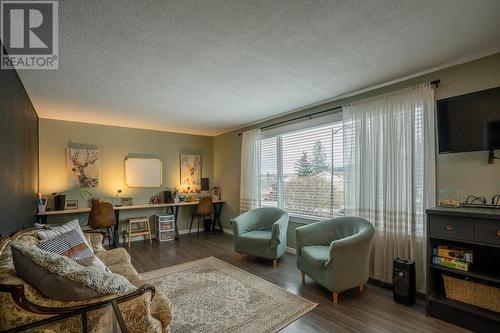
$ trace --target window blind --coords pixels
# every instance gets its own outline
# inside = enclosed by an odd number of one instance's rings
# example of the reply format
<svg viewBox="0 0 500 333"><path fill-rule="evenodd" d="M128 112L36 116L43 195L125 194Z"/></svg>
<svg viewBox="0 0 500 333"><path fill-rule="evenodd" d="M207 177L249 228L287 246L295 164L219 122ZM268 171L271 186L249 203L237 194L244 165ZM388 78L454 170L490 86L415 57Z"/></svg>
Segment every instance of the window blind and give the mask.
<svg viewBox="0 0 500 333"><path fill-rule="evenodd" d="M272 137L274 138L265 139L260 142L260 153L261 195L261 199L260 201L262 206L269 206L278 207L278 168L277 161L278 163L277 146L277 137Z"/></svg>
<svg viewBox="0 0 500 333"><path fill-rule="evenodd" d="M261 140L260 162L261 166L261 205L266 206L276 206L284 209L292 216L307 219L323 219L343 215L344 211L344 177L343 154L343 126L342 121L335 121L328 124L281 134Z"/></svg>

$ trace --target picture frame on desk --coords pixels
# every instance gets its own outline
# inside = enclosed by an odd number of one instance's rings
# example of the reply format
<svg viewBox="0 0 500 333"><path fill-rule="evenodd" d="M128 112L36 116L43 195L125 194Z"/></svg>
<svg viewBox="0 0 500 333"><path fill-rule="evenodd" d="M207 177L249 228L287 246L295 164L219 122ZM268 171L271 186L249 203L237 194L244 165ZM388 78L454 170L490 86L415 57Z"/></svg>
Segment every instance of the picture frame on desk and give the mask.
<svg viewBox="0 0 500 333"><path fill-rule="evenodd" d="M221 199L221 189L218 187L214 187L211 194L212 196L212 200L217 201Z"/></svg>
<svg viewBox="0 0 500 333"><path fill-rule="evenodd" d="M133 204L133 198L131 197L123 197L121 200L121 205L124 206L132 206Z"/></svg>
<svg viewBox="0 0 500 333"><path fill-rule="evenodd" d="M66 200L64 209L67 210L73 210L78 209L78 200Z"/></svg>

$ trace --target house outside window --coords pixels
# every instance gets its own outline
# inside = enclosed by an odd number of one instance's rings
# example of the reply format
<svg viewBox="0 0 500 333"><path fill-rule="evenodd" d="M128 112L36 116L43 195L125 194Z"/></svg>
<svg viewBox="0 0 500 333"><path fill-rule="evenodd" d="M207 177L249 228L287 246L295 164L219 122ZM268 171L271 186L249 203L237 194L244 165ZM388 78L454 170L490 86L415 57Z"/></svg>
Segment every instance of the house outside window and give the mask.
<svg viewBox="0 0 500 333"><path fill-rule="evenodd" d="M272 136L263 138L260 142L260 197L261 206L272 206L284 209L296 220L301 220L305 221L327 219L344 215L344 176L343 153L343 138L342 121L337 121L326 124L282 133Z"/></svg>

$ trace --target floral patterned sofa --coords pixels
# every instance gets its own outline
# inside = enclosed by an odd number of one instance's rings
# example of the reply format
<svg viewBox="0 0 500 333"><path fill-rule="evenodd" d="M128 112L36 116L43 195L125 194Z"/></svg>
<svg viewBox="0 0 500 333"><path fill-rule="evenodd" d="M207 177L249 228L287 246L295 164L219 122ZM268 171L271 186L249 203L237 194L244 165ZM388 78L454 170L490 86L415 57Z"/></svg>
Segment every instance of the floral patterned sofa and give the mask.
<svg viewBox="0 0 500 333"><path fill-rule="evenodd" d="M171 304L169 299L162 291L144 283L140 276L131 263L129 254L122 247L106 251L102 245L103 237L102 233L84 231L86 239L92 247L94 253L111 271L127 278L136 287L133 291L123 294L113 294L94 299L82 301L63 301L45 298L33 287L17 276L13 264L10 244L14 239L36 245L40 241L37 237L37 229L26 229L18 232L11 237L0 240L0 331L6 330L59 315L69 313L79 309L111 300L115 300L129 332L167 332L171 318ZM111 315L110 308L103 308L92 313L87 320L88 332L108 332ZM82 332L80 318L76 316L68 320L55 322L49 329L44 325L45 331L58 332Z"/></svg>

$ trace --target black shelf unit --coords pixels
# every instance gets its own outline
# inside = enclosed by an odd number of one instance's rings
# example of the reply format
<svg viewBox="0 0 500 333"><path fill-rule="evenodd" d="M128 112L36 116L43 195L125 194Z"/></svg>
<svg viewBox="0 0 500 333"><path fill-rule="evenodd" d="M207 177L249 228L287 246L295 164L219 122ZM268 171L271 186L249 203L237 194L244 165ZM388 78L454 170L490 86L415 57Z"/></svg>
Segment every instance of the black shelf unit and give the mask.
<svg viewBox="0 0 500 333"><path fill-rule="evenodd" d="M470 277L479 280L496 283L500 283L500 277L499 273L495 272L492 273L488 272L479 271L473 268L470 268L469 271L463 271L447 267L434 264L430 264L430 268L454 274L459 275L466 277Z"/></svg>
<svg viewBox="0 0 500 333"><path fill-rule="evenodd" d="M496 209L468 208L446 208L436 207L427 210L427 314L476 332L500 332L500 313L447 298L444 289L443 274L457 278L464 279L500 288L500 211ZM466 247L473 249L474 261L467 272L443 266L432 264L433 249L439 245L446 245Z"/></svg>

